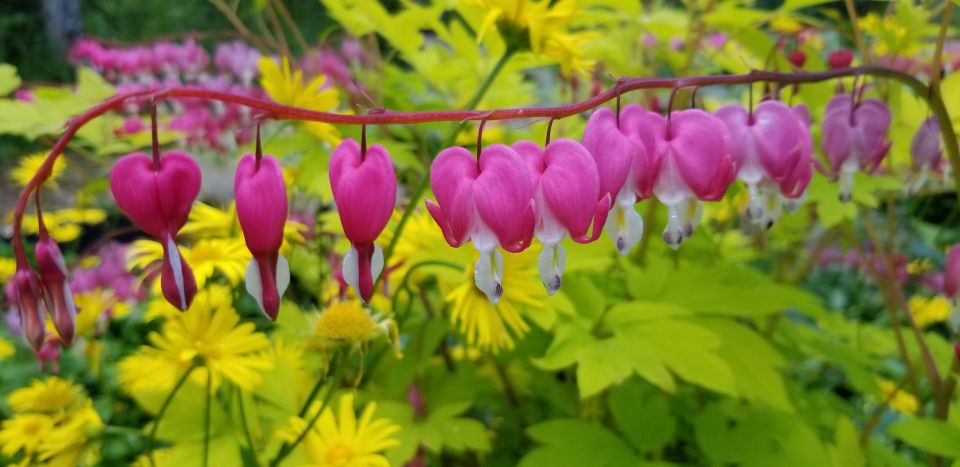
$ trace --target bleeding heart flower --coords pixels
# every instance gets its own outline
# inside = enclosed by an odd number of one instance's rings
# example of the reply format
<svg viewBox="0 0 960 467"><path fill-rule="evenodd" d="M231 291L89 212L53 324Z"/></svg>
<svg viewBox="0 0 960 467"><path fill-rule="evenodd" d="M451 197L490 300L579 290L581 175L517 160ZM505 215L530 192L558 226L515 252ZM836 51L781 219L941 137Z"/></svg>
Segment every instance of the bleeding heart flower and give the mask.
<svg viewBox="0 0 960 467"><path fill-rule="evenodd" d="M956 300L960 300L960 244L952 246L948 251L944 276L944 291L947 296Z"/></svg>
<svg viewBox="0 0 960 467"><path fill-rule="evenodd" d="M953 302L953 310L950 317L950 322L953 327L954 331L960 333L960 244L955 244L949 250L947 255L943 281L945 295Z"/></svg>
<svg viewBox="0 0 960 467"><path fill-rule="evenodd" d="M530 169L534 190L536 223L534 234L544 246L538 261L540 275L548 294L552 295L560 288L566 259L564 248L558 243L568 235L576 242L585 243L594 241L600 234L610 208L611 194L605 192L601 198L599 190L599 179L596 164L589 151L578 142L568 139L559 139L548 144L545 150L535 143L527 141L515 143L512 147ZM591 222L594 226L592 234L588 235Z"/></svg>
<svg viewBox="0 0 960 467"><path fill-rule="evenodd" d="M827 62L830 69L837 69L846 68L850 66L853 60L854 56L852 51L848 49L839 49L832 52L828 55Z"/></svg>
<svg viewBox="0 0 960 467"><path fill-rule="evenodd" d="M830 162L833 174L840 174L840 199L845 202L850 200L853 181L852 175L857 169L869 173L876 169L889 150L891 143L886 139L891 121L891 113L886 104L876 99L868 99L856 105L851 94L836 94L828 103L826 112L822 122L822 134L821 147Z"/></svg>
<svg viewBox="0 0 960 467"><path fill-rule="evenodd" d="M657 198L668 207L668 221L663 233L664 241L675 250L685 239L690 237L702 214L702 207L699 201L716 201L723 197L736 175L735 167L728 154L729 133L723 122L707 112L697 109L672 112L671 122L658 114L645 111L641 116L639 108L636 117L641 124L625 126L636 133L648 148L654 148L652 155L658 169L653 191Z"/></svg>
<svg viewBox="0 0 960 467"><path fill-rule="evenodd" d="M36 353L43 347L45 333L46 307L41 296L41 286L37 273L29 267L19 265L12 280L17 309L19 314L21 328L25 338Z"/></svg>
<svg viewBox="0 0 960 467"><path fill-rule="evenodd" d="M911 140L910 153L915 176L908 189L911 193L915 193L924 184L931 170L935 170L941 165L942 156L941 140L938 121L935 116L931 116L922 123Z"/></svg>
<svg viewBox="0 0 960 467"><path fill-rule="evenodd" d="M164 251L161 275L161 286L164 296L172 305L184 311L188 308L196 292L196 283L192 270L181 255L176 242L177 233L187 221L190 209L200 190L201 178L200 168L190 156L177 150L166 153L156 161L145 153L133 153L120 158L114 165L110 174L111 191L118 205L136 225L161 243Z"/></svg>
<svg viewBox="0 0 960 467"><path fill-rule="evenodd" d="M45 294L47 306L52 307L52 321L61 339L65 345L71 345L75 335L77 311L67 279L67 270L63 256L56 242L49 237L45 228L40 228L40 237L35 247L35 253L40 275L42 288Z"/></svg>
<svg viewBox="0 0 960 467"><path fill-rule="evenodd" d="M372 297L374 284L384 267L383 251L374 242L388 222L396 203L397 181L390 155L382 145L372 145L363 153L358 143L352 139L346 139L334 149L329 166L329 176L334 198L344 231L352 246L343 259L343 274L345 279L359 294L365 302Z"/></svg>
<svg viewBox="0 0 960 467"><path fill-rule="evenodd" d="M500 144L483 147L478 163L467 149L460 147L447 148L440 152L431 165L430 176L431 187L437 199L436 203L426 199L427 209L442 231L448 244L456 248L471 240L481 254L475 266L475 284L495 305L502 295L503 259L497 245L510 252L519 252L530 246L536 221L533 197L532 174L514 149Z"/></svg>
<svg viewBox="0 0 960 467"><path fill-rule="evenodd" d="M795 111L781 102L772 100L760 103L752 114L739 104L725 105L716 111L716 116L722 120L730 133L729 144L729 154L736 168L737 176L746 183L750 200L746 212L748 218L769 228L779 214L782 203L780 197L797 198L804 192L812 174L812 142L806 126Z"/></svg>
<svg viewBox="0 0 960 467"><path fill-rule="evenodd" d="M275 320L279 311L280 299L290 282L289 266L285 258L278 254L283 241L284 226L288 215L288 203L282 171L276 159L268 155L259 158L252 154L247 154L239 162L235 175L235 193L237 214L246 244L253 257L246 270L246 289L255 298L261 309L271 320Z"/></svg>
<svg viewBox="0 0 960 467"><path fill-rule="evenodd" d="M644 125L647 112L637 105L628 105L621 111L619 128L615 113L608 108L599 109L592 114L584 130L583 143L593 157L598 169L601 197L607 194L614 198L613 215L608 216L604 227L621 255L626 255L642 236L643 220L633 207L638 200L649 198L652 194L656 173L659 167L659 160L648 150L642 135L637 129Z"/></svg>

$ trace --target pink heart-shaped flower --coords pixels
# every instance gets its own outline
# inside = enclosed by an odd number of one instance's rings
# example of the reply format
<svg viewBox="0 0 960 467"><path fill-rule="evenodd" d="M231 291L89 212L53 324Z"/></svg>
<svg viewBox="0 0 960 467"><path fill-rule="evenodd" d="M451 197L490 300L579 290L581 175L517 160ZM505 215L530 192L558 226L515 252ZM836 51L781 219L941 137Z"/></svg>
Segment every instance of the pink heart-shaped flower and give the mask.
<svg viewBox="0 0 960 467"><path fill-rule="evenodd" d="M192 204L199 193L201 182L200 168L190 156L182 152L173 151L165 153L155 164L151 157L143 153L133 153L119 159L111 169L110 178L111 191L117 203L133 222L162 244L164 253L161 274L161 288L165 297L172 305L184 311L190 306L197 289L193 273L177 247L176 235L187 221Z"/></svg>
<svg viewBox="0 0 960 467"><path fill-rule="evenodd" d="M118 205L137 226L155 238L160 239L166 234L174 235L187 221L192 204L199 193L201 182L201 173L198 164L184 152L171 151L164 154L155 167L151 157L141 152L127 155L117 160L110 172L110 184L113 195Z"/></svg>
<svg viewBox="0 0 960 467"><path fill-rule="evenodd" d="M570 139L559 139L552 142L544 149L534 143L526 141L515 143L512 147L531 169L531 175L537 175L535 190L537 225L536 229L538 238L549 243L557 243L563 236L568 235L578 242L591 242L599 236L611 204L610 193L604 193L599 203L599 177L594 159L584 146ZM594 227L593 235L586 235L592 222Z"/></svg>
<svg viewBox="0 0 960 467"><path fill-rule="evenodd" d="M396 203L397 180L390 155L382 145L372 145L363 152L356 140L346 139L333 151L329 166L329 176L334 198L345 234L351 242L351 250L344 256L343 269L345 280L356 289L363 300L368 300L372 297L375 280L383 269L383 252L373 243L389 221Z"/></svg>
<svg viewBox="0 0 960 467"><path fill-rule="evenodd" d="M281 168L277 160L270 155L262 156L258 162L256 155L247 154L240 160L235 175L235 193L237 214L244 236L245 242L253 257L248 268L247 282L252 284L247 290L255 298L261 309L270 319L275 320L279 311L280 299L289 281L288 267L285 260L279 256L279 250L282 244L285 223L288 215L288 205L285 185Z"/></svg>

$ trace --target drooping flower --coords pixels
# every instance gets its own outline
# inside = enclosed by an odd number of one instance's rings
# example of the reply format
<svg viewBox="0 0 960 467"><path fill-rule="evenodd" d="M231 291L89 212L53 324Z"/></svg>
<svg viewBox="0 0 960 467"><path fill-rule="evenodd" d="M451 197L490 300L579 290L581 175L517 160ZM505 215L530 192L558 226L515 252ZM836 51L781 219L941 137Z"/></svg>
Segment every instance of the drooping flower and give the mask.
<svg viewBox="0 0 960 467"><path fill-rule="evenodd" d="M383 251L374 243L389 220L396 202L397 181L390 155L383 146L373 145L364 150L354 139L346 139L333 151L329 166L330 184L345 236L351 241L351 248L343 259L343 277L358 293L364 301L369 301L374 291L374 284L384 267Z"/></svg>
<svg viewBox="0 0 960 467"><path fill-rule="evenodd" d="M50 238L45 228L40 227L41 234L34 248L42 286L46 299L47 306L51 309L53 323L61 339L65 345L71 345L75 334L77 310L67 278L68 273L63 256L57 243Z"/></svg>
<svg viewBox="0 0 960 467"><path fill-rule="evenodd" d="M634 208L636 201L651 197L659 161L651 157L643 142L635 132L628 132L626 126L618 126L616 115L610 109L604 108L594 112L588 121L584 131L583 144L593 156L598 170L600 195L608 194L614 199L613 214L607 217L605 229L614 242L620 255L626 255L641 238L643 230L643 220ZM635 105L628 105L621 113L622 121L641 119L647 111Z"/></svg>
<svg viewBox="0 0 960 467"><path fill-rule="evenodd" d="M779 101L768 100L760 103L752 113L739 104L725 105L716 111L716 116L722 120L730 133L729 144L729 153L737 171L737 176L746 183L750 200L746 217L769 228L777 217L782 203L780 197L796 199L804 193L812 175L812 143L809 132L797 112ZM772 209L765 209L766 205L772 205Z"/></svg>
<svg viewBox="0 0 960 467"><path fill-rule="evenodd" d="M401 444L394 436L401 428L387 418L374 418L377 405L374 401L368 403L358 419L354 409L354 397L351 392L340 396L337 416L331 407L323 407L318 421L303 440L303 449L311 466L362 467L387 466L390 462L383 456L382 451ZM306 422L300 418L294 418L289 434L290 442L306 428ZM321 408L315 407L313 413Z"/></svg>
<svg viewBox="0 0 960 467"><path fill-rule="evenodd" d="M243 231L246 244L253 257L247 268L246 285L248 292L255 298L261 309L271 320L275 320L279 311L281 297L289 284L290 278L289 266L285 258L279 255L279 250L283 242L284 228L288 213L288 204L283 175L279 164L274 157L247 154L239 162L235 176L235 194L237 215Z"/></svg>
<svg viewBox="0 0 960 467"><path fill-rule="evenodd" d="M181 152L172 151L165 154L156 161L144 153L133 153L119 159L111 170L110 177L111 191L119 206L137 226L162 243L164 252L161 276L161 285L165 298L181 310L187 310L197 289L192 270L182 256L177 244L177 233L187 221L190 209L200 190L201 176L199 166L190 156Z"/></svg>
<svg viewBox="0 0 960 467"><path fill-rule="evenodd" d="M40 281L37 273L28 266L18 265L18 269L13 278L13 289L15 294L16 306L20 320L20 325L26 340L37 353L44 343L45 332L44 325L46 317L46 306L43 301Z"/></svg>
<svg viewBox="0 0 960 467"><path fill-rule="evenodd" d="M628 133L637 135L646 148L652 148L654 165L657 169L653 192L659 201L668 207L668 220L662 236L669 246L676 248L691 235L702 214L701 201L715 201L721 199L736 175L735 167L728 154L729 133L721 120L702 110L696 109L673 112L669 120L660 115L637 108L621 115L622 126Z"/></svg>
<svg viewBox="0 0 960 467"><path fill-rule="evenodd" d="M853 60L854 56L852 51L848 49L839 49L831 52L828 56L827 61L829 68L836 69L846 68L850 66Z"/></svg>
<svg viewBox="0 0 960 467"><path fill-rule="evenodd" d="M910 192L916 192L925 182L931 170L935 170L940 166L942 159L942 147L938 121L934 115L924 121L917 130L911 141L910 152L914 174L914 178L908 188Z"/></svg>
<svg viewBox="0 0 960 467"><path fill-rule="evenodd" d="M821 148L829 160L833 174L839 174L840 192L839 196L842 202L850 201L852 195L853 173L859 170L869 173L877 168L890 149L891 143L886 139L891 121L891 113L886 104L876 99L867 99L855 105L853 95L845 93L835 95L828 103L822 123L822 133Z"/></svg>
<svg viewBox="0 0 960 467"><path fill-rule="evenodd" d="M518 154L512 148L501 145L492 145L481 150L478 163L468 150L462 147L451 147L440 152L431 165L430 184L437 199L436 203L426 199L427 209L441 229L448 244L456 248L469 240L481 254L475 265L474 276L476 285L495 305L503 294L503 258L497 246L509 252L520 252L530 245L536 221L530 172Z"/></svg>
<svg viewBox="0 0 960 467"><path fill-rule="evenodd" d="M580 244L594 241L600 234L611 204L611 193L605 193L601 198L596 164L588 150L578 142L567 139L559 139L542 148L537 144L527 141L515 143L512 147L527 164L530 170L534 192L536 223L534 234L544 246L538 261L539 270L542 282L550 296L560 289L567 254L559 243L567 235ZM587 234L592 222L593 234Z"/></svg>

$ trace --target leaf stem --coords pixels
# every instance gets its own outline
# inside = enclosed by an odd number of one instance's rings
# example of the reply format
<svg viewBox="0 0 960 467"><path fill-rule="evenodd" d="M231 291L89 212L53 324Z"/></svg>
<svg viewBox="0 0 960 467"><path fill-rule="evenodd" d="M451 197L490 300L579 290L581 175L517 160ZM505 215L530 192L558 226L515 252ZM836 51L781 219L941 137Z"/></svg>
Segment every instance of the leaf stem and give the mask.
<svg viewBox="0 0 960 467"><path fill-rule="evenodd" d="M154 456L154 448L157 431L160 424L174 397L194 370L199 366L195 361L185 372L176 383L161 405L149 435L147 446L148 455L151 466L156 467Z"/></svg>
<svg viewBox="0 0 960 467"><path fill-rule="evenodd" d="M339 373L345 364L347 350L340 350L331 362L329 371L324 375L318 383L318 387L322 382L329 382L328 389L320 406L317 412L311 419L296 439L291 443L284 442L273 460L268 464L272 467L278 466L282 460L286 458L306 436L318 420L323 411L328 405L330 400L339 380ZM311 391L311 397L305 403L303 408L300 412L299 419L306 415L316 395L320 391Z"/></svg>
<svg viewBox="0 0 960 467"><path fill-rule="evenodd" d="M203 467L207 467L209 463L210 427L211 423L212 395L212 374L208 369L207 374L207 378L205 396L206 401L205 405L204 426L203 464Z"/></svg>

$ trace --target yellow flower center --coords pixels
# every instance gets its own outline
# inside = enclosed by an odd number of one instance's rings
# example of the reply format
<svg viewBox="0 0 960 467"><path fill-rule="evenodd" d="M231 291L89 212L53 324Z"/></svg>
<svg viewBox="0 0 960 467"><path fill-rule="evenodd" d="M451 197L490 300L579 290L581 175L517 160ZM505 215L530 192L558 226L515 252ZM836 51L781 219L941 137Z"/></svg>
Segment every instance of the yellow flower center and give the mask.
<svg viewBox="0 0 960 467"><path fill-rule="evenodd" d="M351 447L343 443L337 443L330 448L327 452L326 459L327 463L331 465L348 465L354 456L354 452Z"/></svg>
<svg viewBox="0 0 960 467"><path fill-rule="evenodd" d="M356 302L340 302L332 305L318 317L315 329L315 334L318 338L339 341L357 341L366 340L378 330L376 324L369 314Z"/></svg>

